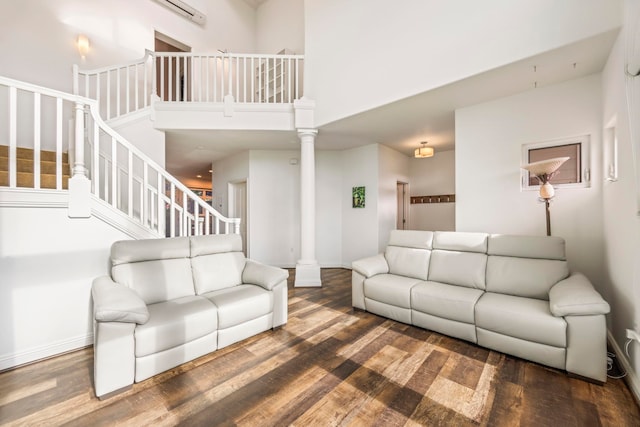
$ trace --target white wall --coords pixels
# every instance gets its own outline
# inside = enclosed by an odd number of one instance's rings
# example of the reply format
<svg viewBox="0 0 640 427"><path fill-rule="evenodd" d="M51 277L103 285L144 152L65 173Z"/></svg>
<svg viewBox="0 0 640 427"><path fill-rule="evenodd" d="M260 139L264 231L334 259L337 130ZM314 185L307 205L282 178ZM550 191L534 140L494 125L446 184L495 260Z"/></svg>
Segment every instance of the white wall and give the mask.
<svg viewBox="0 0 640 427"><path fill-rule="evenodd" d="M258 7L256 14L256 43L257 53L274 54L283 49L287 49L297 54L304 54L304 0L269 0Z"/></svg>
<svg viewBox="0 0 640 427"><path fill-rule="evenodd" d="M602 194L602 177L600 159L602 126L600 75L594 75L552 86L541 88L456 111L456 228L460 231L477 231L497 233L542 235L546 234L544 207L537 199L537 192L520 190L521 145L527 143L543 141L578 135L590 135L591 147L591 188L569 189L558 189L551 210L552 234L566 238L569 268L585 273L598 289L602 289L603 269Z"/></svg>
<svg viewBox="0 0 640 427"><path fill-rule="evenodd" d="M411 182L410 191L411 196L421 196L451 194L455 194L455 151L437 151L433 157L421 159L411 158L409 162L410 178ZM455 203L436 203L434 204L411 204L409 211L409 228L418 230L443 231L455 231Z"/></svg>
<svg viewBox="0 0 640 427"><path fill-rule="evenodd" d="M384 145L378 145L378 169L379 173L378 184L378 252L383 252L388 243L391 230L397 229L397 182L409 182L409 157Z"/></svg>
<svg viewBox="0 0 640 427"><path fill-rule="evenodd" d="M28 208L0 207L0 269L2 277L0 281L0 370L13 366L92 344L92 323L90 291L93 279L109 273L109 253L112 242L130 237L94 217L86 219L68 219L66 208L52 207Z"/></svg>
<svg viewBox="0 0 640 427"><path fill-rule="evenodd" d="M223 215L228 216L228 182L238 182L247 181L248 186L250 185L249 180L249 152L245 151L229 157L219 160L212 164L212 206Z"/></svg>
<svg viewBox="0 0 640 427"><path fill-rule="evenodd" d="M341 189L342 207L342 265L350 268L352 261L377 254L379 250L378 194L379 177L377 168L378 162L378 145L373 144L343 151L341 155L343 174L343 180ZM365 186L365 208L352 208L352 187Z"/></svg>
<svg viewBox="0 0 640 427"><path fill-rule="evenodd" d="M227 183L246 180L248 184L249 214L248 223L249 245L249 256L258 261L283 267L294 267L300 256L300 171L299 162L300 154L298 150L276 151L251 150L218 161L213 164L213 193L214 207L224 215L228 213ZM335 151L316 151L316 258L322 267L341 267L342 215L341 185L342 181L342 153ZM290 165L292 159L299 163Z"/></svg>
<svg viewBox="0 0 640 427"><path fill-rule="evenodd" d="M305 0L305 95L316 100L316 122L320 125L440 86L616 28L621 24L621 0L563 0L560 6L556 0L494 0L481 2L474 0L407 0L401 1L379 0Z"/></svg>
<svg viewBox="0 0 640 427"><path fill-rule="evenodd" d="M316 257L322 268L342 267L342 213L344 204L351 203L350 199L344 199L342 191L343 180L342 157L343 153L339 151L315 151L316 163Z"/></svg>
<svg viewBox="0 0 640 427"><path fill-rule="evenodd" d="M300 255L300 164L290 165L290 158L299 158L299 151L269 151L251 150L250 155L249 212L249 239L250 257L263 263L285 267L294 267Z"/></svg>
<svg viewBox="0 0 640 427"><path fill-rule="evenodd" d="M608 325L610 333L621 350L626 342L625 329L630 327L640 332L640 220L638 216L635 194L637 194L636 177L633 162L634 155L630 138L628 109L625 94L625 82L623 53L624 47L622 34L616 42L603 73L603 113L602 118L604 125L615 124L618 141L618 151L619 173L617 182L605 182L603 189L603 211L605 244L604 255L607 286L604 290L604 295L611 307L611 312L608 316ZM640 392L640 381L638 377L640 370L640 345L633 343L630 352L630 361L632 370L629 374L629 379L634 387L637 396ZM617 356L627 358L623 353Z"/></svg>
<svg viewBox="0 0 640 427"><path fill-rule="evenodd" d="M128 141L139 149L164 169L165 165L165 132L154 128L153 123L147 114L137 120L130 121L119 125L114 125L111 127Z"/></svg>
<svg viewBox="0 0 640 427"><path fill-rule="evenodd" d="M72 65L77 62L83 68L95 68L133 60L143 57L145 49L154 50L154 30L161 32L201 52L214 52L218 49L228 49L233 52L252 52L255 48L255 11L244 2L235 0L189 0L190 4L208 16L205 27L196 24L153 1L105 0L23 0L14 2L3 2L3 9L0 15L0 51L4 59L0 63L0 75L69 92L72 90ZM75 47L75 42L79 33L89 37L91 48L85 59L81 59Z"/></svg>

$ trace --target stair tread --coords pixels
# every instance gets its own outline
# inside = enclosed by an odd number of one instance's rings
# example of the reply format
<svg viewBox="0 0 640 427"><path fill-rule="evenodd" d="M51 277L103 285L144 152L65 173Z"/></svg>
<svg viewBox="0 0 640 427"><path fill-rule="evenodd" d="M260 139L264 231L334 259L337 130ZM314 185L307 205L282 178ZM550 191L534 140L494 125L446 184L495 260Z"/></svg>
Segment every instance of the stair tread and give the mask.
<svg viewBox="0 0 640 427"><path fill-rule="evenodd" d="M17 159L17 172L34 172L34 161L31 159ZM57 173L56 172L56 167L57 163L55 161L41 160L40 165L41 172L53 174ZM0 171L8 171L9 159L5 157L0 156ZM63 173L68 173L64 171L70 171L69 163L63 162L62 165L62 169Z"/></svg>
<svg viewBox="0 0 640 427"><path fill-rule="evenodd" d="M34 150L30 148L20 147L16 147L16 157L19 159L33 159L34 155ZM56 160L56 151L40 150L40 154L41 160L52 161ZM0 157L9 157L9 147L5 145L0 145ZM61 153L63 162L68 162L68 153L65 152Z"/></svg>

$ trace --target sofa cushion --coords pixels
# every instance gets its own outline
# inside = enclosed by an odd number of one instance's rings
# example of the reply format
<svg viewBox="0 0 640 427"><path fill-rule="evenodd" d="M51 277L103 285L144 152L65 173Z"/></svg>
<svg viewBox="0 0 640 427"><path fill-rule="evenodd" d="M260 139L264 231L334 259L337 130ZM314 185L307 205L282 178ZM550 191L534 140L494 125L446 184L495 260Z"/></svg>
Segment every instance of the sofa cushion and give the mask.
<svg viewBox="0 0 640 427"><path fill-rule="evenodd" d="M112 267L112 277L115 282L122 284L134 290L143 300L147 304L153 304L195 294L190 261L188 258L176 258L172 259L163 259L119 264Z"/></svg>
<svg viewBox="0 0 640 427"><path fill-rule="evenodd" d="M273 293L257 285L243 284L229 288L225 288L201 295L210 301L217 307L218 317L218 325L219 329L224 329L261 317L273 311Z"/></svg>
<svg viewBox="0 0 640 427"><path fill-rule="evenodd" d="M147 305L195 294L189 258L189 240L186 236L177 238L130 240L116 242L111 246L112 277L115 282L122 284L136 291Z"/></svg>
<svg viewBox="0 0 640 427"><path fill-rule="evenodd" d="M242 273L245 266L246 259L242 251L242 240L240 235L234 234L222 234L220 235L213 235L195 236L190 238L190 250L194 284L196 294L201 295L205 293L242 284Z"/></svg>
<svg viewBox="0 0 640 427"><path fill-rule="evenodd" d="M439 250L433 249L431 256L431 262L429 268L429 276L427 280L478 289L485 289L485 275L487 256L483 253L453 251L447 250Z"/></svg>
<svg viewBox="0 0 640 427"><path fill-rule="evenodd" d="M428 278L429 263L431 251L423 249L411 248L395 246L387 246L385 253L385 258L389 267L389 273L402 276L424 280Z"/></svg>
<svg viewBox="0 0 640 427"><path fill-rule="evenodd" d="M390 237L388 245L411 248L432 250L433 237L434 233L430 231L402 230L391 230Z"/></svg>
<svg viewBox="0 0 640 427"><path fill-rule="evenodd" d="M565 242L563 238L554 236L532 236L500 235L489 235L487 254L492 255L509 256L513 257L558 260L566 260L565 255Z"/></svg>
<svg viewBox="0 0 640 427"><path fill-rule="evenodd" d="M489 256L487 261L486 286L486 291L518 296L548 300L548 293L552 286L569 275L567 261L496 256Z"/></svg>
<svg viewBox="0 0 640 427"><path fill-rule="evenodd" d="M192 236L189 241L190 243L190 257L213 254L231 252L242 252L242 237L238 234L211 234L213 235Z"/></svg>
<svg viewBox="0 0 640 427"><path fill-rule="evenodd" d="M456 232L440 231L434 233L433 244L433 249L440 249L444 250L483 253L487 253L488 234L484 233L462 232Z"/></svg>
<svg viewBox="0 0 640 427"><path fill-rule="evenodd" d="M512 337L547 345L558 347L566 347L567 343L566 336L566 322L561 318L553 316L550 312L548 302L540 300L515 296L486 292L480 298L476 304L475 311L476 327Z"/></svg>
<svg viewBox="0 0 640 427"><path fill-rule="evenodd" d="M216 331L218 326L217 309L208 299L197 296L187 296L169 301L148 305L149 317L148 322L142 325L138 325L135 330L135 357L145 356L179 346L191 341L202 337Z"/></svg>
<svg viewBox="0 0 640 427"><path fill-rule="evenodd" d="M128 263L165 259L187 258L190 256L189 237L177 237L175 238L129 240L118 241L112 244L110 257L112 266Z"/></svg>
<svg viewBox="0 0 640 427"><path fill-rule="evenodd" d="M412 306L410 304L411 296L410 292L412 287L422 281L417 279L389 274L380 274L364 280L364 293L365 297L374 300L395 306L409 309Z"/></svg>
<svg viewBox="0 0 640 427"><path fill-rule="evenodd" d="M242 252L228 252L215 254L197 256L191 259L191 263L196 294L200 295L217 290L238 285L242 283L242 274L246 261Z"/></svg>
<svg viewBox="0 0 640 427"><path fill-rule="evenodd" d="M474 308L477 301L484 292L481 290L429 281L419 283L412 287L411 292L411 305L414 310L451 320L473 324L474 322Z"/></svg>

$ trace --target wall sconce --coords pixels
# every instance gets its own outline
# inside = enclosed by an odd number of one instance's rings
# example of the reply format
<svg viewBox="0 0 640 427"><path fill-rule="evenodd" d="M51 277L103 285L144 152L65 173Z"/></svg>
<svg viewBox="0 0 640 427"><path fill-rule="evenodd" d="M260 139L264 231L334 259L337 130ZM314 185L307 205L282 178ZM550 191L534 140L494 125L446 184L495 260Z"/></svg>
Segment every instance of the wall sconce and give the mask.
<svg viewBox="0 0 640 427"><path fill-rule="evenodd" d="M426 158L434 156L434 148L430 147L426 147L425 145L428 144L428 141L423 141L425 142L421 142L422 146L414 150L414 157L417 158Z"/></svg>
<svg viewBox="0 0 640 427"><path fill-rule="evenodd" d="M539 192L540 198L545 203L546 221L546 228L547 236L551 236L550 215L550 200L554 197L555 191L550 181L563 163L570 159L570 157L559 157L546 160L530 163L521 167L537 178L541 185Z"/></svg>
<svg viewBox="0 0 640 427"><path fill-rule="evenodd" d="M89 40L85 35L81 34L82 35L79 35L76 42L77 48L79 53L82 58L85 58L87 53L88 53L90 46Z"/></svg>

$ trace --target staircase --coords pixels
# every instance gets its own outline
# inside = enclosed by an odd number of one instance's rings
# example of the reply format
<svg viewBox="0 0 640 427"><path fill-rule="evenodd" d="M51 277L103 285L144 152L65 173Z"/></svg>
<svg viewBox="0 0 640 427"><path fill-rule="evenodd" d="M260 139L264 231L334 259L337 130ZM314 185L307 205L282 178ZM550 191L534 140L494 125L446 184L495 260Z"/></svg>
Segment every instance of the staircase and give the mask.
<svg viewBox="0 0 640 427"><path fill-rule="evenodd" d="M128 220L158 237L169 237L204 234L239 233L239 219L226 218L110 127L101 116L99 101L38 86L0 76L0 104L8 105L6 118L0 118L0 123L7 123L7 138L0 147L0 204L13 200L19 190L20 194L51 199L52 195L45 195L42 190L59 192L68 197L69 218L87 218L100 207L110 207L113 217ZM35 202L31 199L27 204L33 206Z"/></svg>
<svg viewBox="0 0 640 427"><path fill-rule="evenodd" d="M30 188L35 188L35 181L34 177L35 169L35 150L28 148L17 147L16 151L17 183L17 187ZM57 181L57 171L56 152L41 150L39 154L40 160L40 188L45 189L54 189L58 188ZM0 145L0 187L9 187L9 147L4 145ZM62 153L61 174L61 189L68 189L68 182L70 175L70 167L68 157L68 153Z"/></svg>

